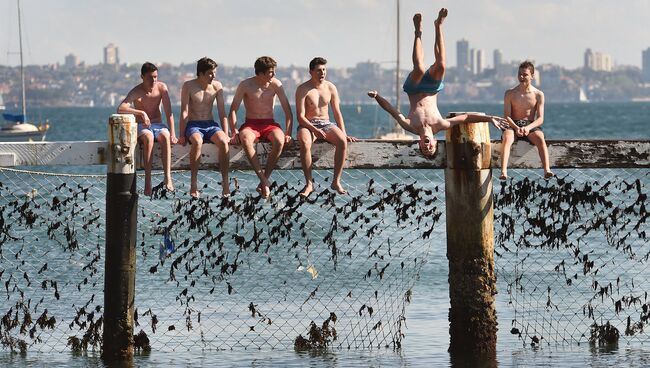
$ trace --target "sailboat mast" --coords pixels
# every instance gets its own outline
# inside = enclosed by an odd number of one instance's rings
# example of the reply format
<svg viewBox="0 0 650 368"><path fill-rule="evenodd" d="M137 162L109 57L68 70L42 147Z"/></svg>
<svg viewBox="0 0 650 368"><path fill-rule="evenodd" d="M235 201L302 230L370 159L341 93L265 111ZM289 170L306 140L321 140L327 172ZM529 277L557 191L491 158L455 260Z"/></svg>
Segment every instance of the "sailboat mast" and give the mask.
<svg viewBox="0 0 650 368"><path fill-rule="evenodd" d="M399 111L400 107L400 0L396 0L396 19L397 17L396 26L396 80L395 84L396 102L396 106ZM398 124L394 124L394 132L404 134L403 130Z"/></svg>
<svg viewBox="0 0 650 368"><path fill-rule="evenodd" d="M19 35L20 59L20 66L22 93L22 108L23 122L27 122L26 109L26 105L25 82L24 66L23 57L22 34L21 18L20 5L20 0L17 0L18 17Z"/></svg>

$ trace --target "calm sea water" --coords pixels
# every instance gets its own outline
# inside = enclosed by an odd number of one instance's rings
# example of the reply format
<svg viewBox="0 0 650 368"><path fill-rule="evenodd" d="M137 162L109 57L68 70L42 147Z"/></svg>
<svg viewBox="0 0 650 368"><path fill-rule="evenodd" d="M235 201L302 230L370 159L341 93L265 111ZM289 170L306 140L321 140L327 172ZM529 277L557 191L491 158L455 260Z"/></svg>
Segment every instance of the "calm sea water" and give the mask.
<svg viewBox="0 0 650 368"><path fill-rule="evenodd" d="M587 104L570 103L564 104L550 103L546 105L544 129L547 139L650 139L650 103L609 103ZM51 141L70 140L105 140L107 119L116 110L112 108L38 108L29 111L33 119L50 119L51 126L47 139ZM361 138L370 138L383 131L388 131L392 126L393 122L386 113L375 105L347 105L342 108L348 134ZM497 115L503 114L502 105L496 104L440 104L440 110L443 115L453 111L474 111ZM284 121L278 108L275 115L278 121ZM491 139L497 139L501 135L493 129ZM178 107L174 107L176 123L178 125ZM405 114L409 109L404 104L401 109Z"/></svg>
<svg viewBox="0 0 650 368"><path fill-rule="evenodd" d="M277 367L292 366L360 367L377 366L453 366L447 351L449 342L447 317L449 308L447 274L448 269L444 242L437 242L414 290L413 303L407 308L407 328L402 350L399 354L388 350L360 351L335 351L321 354L299 353L292 351L225 351L200 353L152 353L134 357L135 366L273 366ZM548 139L650 139L650 103L609 103L605 104L547 104L544 130ZM497 297L497 309L500 325L497 361L498 366L618 366L622 365L645 366L650 365L650 349L622 345L614 350L603 351L585 346L573 346L532 348L524 345L509 333L509 319L506 295L502 290ZM32 116L48 118L52 124L47 140L106 140L107 117L115 110L111 108L43 108L32 110ZM392 122L385 113L374 105L342 106L349 134L362 138L370 138L379 132L389 130ZM24 357L1 353L0 366L104 366L96 355L50 354L29 353ZM468 104L444 105L440 108L443 114L452 111L478 111L500 115L502 106L494 104ZM498 138L498 132L493 131L493 140Z"/></svg>

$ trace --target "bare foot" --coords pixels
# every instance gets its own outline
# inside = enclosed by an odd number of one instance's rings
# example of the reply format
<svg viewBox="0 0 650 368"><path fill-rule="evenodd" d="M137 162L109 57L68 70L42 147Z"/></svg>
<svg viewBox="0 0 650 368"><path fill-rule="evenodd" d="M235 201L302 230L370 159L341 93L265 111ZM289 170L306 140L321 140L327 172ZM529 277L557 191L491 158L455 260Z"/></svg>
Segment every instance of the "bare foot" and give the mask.
<svg viewBox="0 0 650 368"><path fill-rule="evenodd" d="M230 193L229 182L224 180L222 182L222 193L223 197L229 197L231 192Z"/></svg>
<svg viewBox="0 0 650 368"><path fill-rule="evenodd" d="M260 195L262 198L267 199L270 195L270 187L268 184L268 182L261 182L256 189L256 190Z"/></svg>
<svg viewBox="0 0 650 368"><path fill-rule="evenodd" d="M420 13L416 13L413 17L414 28L416 33L422 33L422 16Z"/></svg>
<svg viewBox="0 0 650 368"><path fill-rule="evenodd" d="M340 183L332 183L331 187L330 188L334 190L340 194L347 194L347 192L342 186Z"/></svg>
<svg viewBox="0 0 650 368"><path fill-rule="evenodd" d="M194 190L190 192L190 196L195 199L198 199L199 198L201 194L200 191L196 190Z"/></svg>
<svg viewBox="0 0 650 368"><path fill-rule="evenodd" d="M499 180L504 181L505 179L506 181L508 177L506 172L502 172L499 178Z"/></svg>
<svg viewBox="0 0 650 368"><path fill-rule="evenodd" d="M170 181L165 183L164 182L164 186L166 190L170 192L174 192L175 190L173 183Z"/></svg>
<svg viewBox="0 0 650 368"><path fill-rule="evenodd" d="M556 175L552 172L550 171L546 171L544 175L544 179L548 179L547 180L555 176Z"/></svg>
<svg viewBox="0 0 650 368"><path fill-rule="evenodd" d="M146 196L152 196L152 188L150 183L149 185L145 185L144 194Z"/></svg>
<svg viewBox="0 0 650 368"><path fill-rule="evenodd" d="M314 190L313 185L313 181L309 180L307 183L299 194L302 197L307 198L313 191Z"/></svg>
<svg viewBox="0 0 650 368"><path fill-rule="evenodd" d="M372 91L368 91L367 93L370 98L375 98L378 94L379 93L375 90L370 90Z"/></svg>
<svg viewBox="0 0 650 368"><path fill-rule="evenodd" d="M444 20L447 16L448 14L448 10L445 8L441 8L439 12L438 17L434 22L435 27L436 26L441 26Z"/></svg>

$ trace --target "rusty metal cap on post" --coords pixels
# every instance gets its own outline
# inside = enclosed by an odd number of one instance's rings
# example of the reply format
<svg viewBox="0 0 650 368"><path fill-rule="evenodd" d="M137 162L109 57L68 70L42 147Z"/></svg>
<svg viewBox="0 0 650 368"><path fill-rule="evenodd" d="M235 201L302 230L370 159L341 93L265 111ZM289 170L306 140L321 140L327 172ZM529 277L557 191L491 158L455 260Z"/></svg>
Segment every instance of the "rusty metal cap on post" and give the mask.
<svg viewBox="0 0 650 368"><path fill-rule="evenodd" d="M489 128L488 123L483 122L479 123L467 123L459 124L451 128L446 131L446 143L447 165L448 169L457 169L478 170L491 168L491 148ZM450 118L464 114L486 115L484 113L478 112L450 112L446 118Z"/></svg>
<svg viewBox="0 0 650 368"><path fill-rule="evenodd" d="M114 114L109 117L108 138L108 152L107 173L130 174L135 173L135 150L137 143L137 123L134 115L130 114Z"/></svg>

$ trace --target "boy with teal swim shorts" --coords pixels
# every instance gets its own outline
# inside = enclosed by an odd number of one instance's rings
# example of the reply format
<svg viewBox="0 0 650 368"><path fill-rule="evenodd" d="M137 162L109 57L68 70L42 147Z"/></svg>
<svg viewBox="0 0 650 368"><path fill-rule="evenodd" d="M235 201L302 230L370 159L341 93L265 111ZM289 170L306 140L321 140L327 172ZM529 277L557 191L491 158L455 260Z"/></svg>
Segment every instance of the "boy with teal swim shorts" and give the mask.
<svg viewBox="0 0 650 368"><path fill-rule="evenodd" d="M141 77L143 82L132 89L117 108L118 113L135 115L138 123L138 140L143 146L143 160L145 172L145 183L144 194L148 196L152 195L151 175L153 146L155 140L161 145L164 174L164 185L167 190L173 191L174 189L170 172L171 160L171 145L177 142L174 127L174 121L167 85L158 81L158 69L153 63L145 62L141 68ZM161 102L169 125L163 124L160 108Z"/></svg>

